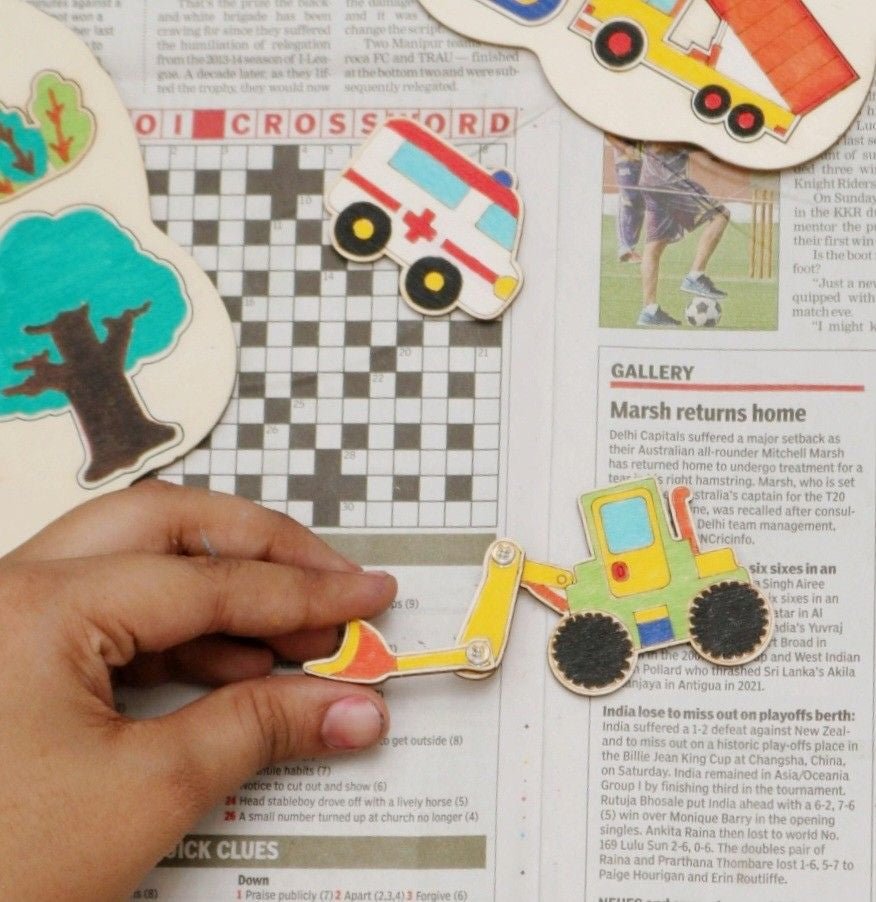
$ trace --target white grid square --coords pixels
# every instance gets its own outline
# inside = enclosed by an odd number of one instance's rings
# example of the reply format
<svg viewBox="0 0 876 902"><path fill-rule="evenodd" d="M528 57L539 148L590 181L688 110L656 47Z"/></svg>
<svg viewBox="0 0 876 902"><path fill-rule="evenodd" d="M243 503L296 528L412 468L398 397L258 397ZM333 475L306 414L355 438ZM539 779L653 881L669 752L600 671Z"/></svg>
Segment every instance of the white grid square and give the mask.
<svg viewBox="0 0 876 902"><path fill-rule="evenodd" d="M393 480L392 476L378 476L372 475L367 477L367 497L368 501L391 501L393 496Z"/></svg>
<svg viewBox="0 0 876 902"><path fill-rule="evenodd" d="M249 195L246 197L245 210L245 215L247 219L254 220L269 220L271 213L271 199L270 195Z"/></svg>
<svg viewBox="0 0 876 902"><path fill-rule="evenodd" d="M179 222L169 221L167 228L168 236L174 241L184 247L190 247L192 242L193 230L192 222Z"/></svg>
<svg viewBox="0 0 876 902"><path fill-rule="evenodd" d="M287 451L290 439L290 424L268 424L265 428L264 444L265 448L265 462L266 472L285 472L287 465ZM278 452L283 461L276 466L282 466L282 471L273 469L273 457L270 456ZM267 469L270 464L271 470Z"/></svg>
<svg viewBox="0 0 876 902"><path fill-rule="evenodd" d="M316 428L316 448L320 450L325 449L340 449L341 445L341 427L340 423L325 423L319 422ZM320 404L320 414L321 412L322 404Z"/></svg>
<svg viewBox="0 0 876 902"><path fill-rule="evenodd" d="M199 170L216 170L220 169L222 161L222 149L220 145L198 145L195 150L196 168Z"/></svg>
<svg viewBox="0 0 876 902"><path fill-rule="evenodd" d="M230 196L234 195L238 196L236 199L239 204L239 209L242 211L244 207L243 203L246 190L246 173L243 169L238 171L225 169L221 172L220 179L220 192L223 196L223 200L230 200Z"/></svg>
<svg viewBox="0 0 876 902"><path fill-rule="evenodd" d="M247 475L257 475L261 474L263 470L262 461L262 452L255 449L246 449L237 451L236 468L237 473Z"/></svg>
<svg viewBox="0 0 876 902"><path fill-rule="evenodd" d="M370 349L366 347L346 347L344 357L344 370L348 372L368 372L370 369Z"/></svg>
<svg viewBox="0 0 876 902"><path fill-rule="evenodd" d="M265 475L262 480L262 496L264 501L273 502L280 501L285 502L288 490L288 478L284 475Z"/></svg>
<svg viewBox="0 0 876 902"><path fill-rule="evenodd" d="M171 169L193 169L195 165L195 150L194 146L186 145L175 145L170 149L169 164Z"/></svg>
<svg viewBox="0 0 876 902"><path fill-rule="evenodd" d="M366 451L354 449L343 450L341 462L341 472L345 475L367 475L368 455Z"/></svg>
<svg viewBox="0 0 876 902"><path fill-rule="evenodd" d="M366 526L366 505L361 502L346 502L341 505L340 518L340 526L346 528L360 528Z"/></svg>
<svg viewBox="0 0 876 902"><path fill-rule="evenodd" d="M273 296L282 295L286 295L291 296L294 292L294 273L291 271L270 271L268 279L268 286L269 294Z"/></svg>
<svg viewBox="0 0 876 902"><path fill-rule="evenodd" d="M194 193L195 179L195 174L194 170L173 170L169 173L168 182L168 194L174 196L174 199L182 199L181 195L186 195L190 199Z"/></svg>
<svg viewBox="0 0 876 902"><path fill-rule="evenodd" d="M291 474L304 475L313 475L315 467L315 451L310 449L293 449L288 452L288 471Z"/></svg>
<svg viewBox="0 0 876 902"><path fill-rule="evenodd" d="M217 289L222 296L240 296L242 293L242 285L243 279L241 271L231 272L225 272L219 271L217 274Z"/></svg>
<svg viewBox="0 0 876 902"><path fill-rule="evenodd" d="M244 223L238 220L226 220L220 221L218 233L218 244L232 246L239 250L242 248L244 235ZM236 202L232 199L227 202L230 204Z"/></svg>
<svg viewBox="0 0 876 902"><path fill-rule="evenodd" d="M243 268L252 271L263 271L269 269L269 249L265 246L248 246L244 248L243 261Z"/></svg>
<svg viewBox="0 0 876 902"><path fill-rule="evenodd" d="M263 170L272 168L274 159L273 152L273 147L269 145L252 145L247 148L247 159L246 164L249 169L259 169Z"/></svg>
<svg viewBox="0 0 876 902"><path fill-rule="evenodd" d="M267 299L262 297L252 296L246 296L244 300L242 308L242 320L246 322L264 322L267 314Z"/></svg>
<svg viewBox="0 0 876 902"><path fill-rule="evenodd" d="M167 218L171 221L183 221L188 227L190 234L193 224L189 221L193 218L194 204L194 199L190 196L170 196L168 201Z"/></svg>
<svg viewBox="0 0 876 902"><path fill-rule="evenodd" d="M393 527L417 527L418 502L393 502Z"/></svg>
<svg viewBox="0 0 876 902"><path fill-rule="evenodd" d="M223 169L245 169L247 158L247 146L231 144L223 146L222 151L222 163Z"/></svg>
<svg viewBox="0 0 876 902"><path fill-rule="evenodd" d="M198 195L194 198L193 215L196 220L214 220L218 219L220 211L220 201L218 195L214 196L206 195Z"/></svg>
<svg viewBox="0 0 876 902"><path fill-rule="evenodd" d="M369 416L370 404L368 399L358 398L346 398L343 403L343 419L345 423L358 424L367 424L369 420Z"/></svg>
<svg viewBox="0 0 876 902"><path fill-rule="evenodd" d="M368 505L366 516L366 526L373 527L388 527L392 526L392 502L373 502Z"/></svg>
<svg viewBox="0 0 876 902"><path fill-rule="evenodd" d="M287 468L288 464L288 453L284 450L278 449L274 450L267 450L263 452L262 463L262 473L272 475L281 475L285 476L288 472Z"/></svg>

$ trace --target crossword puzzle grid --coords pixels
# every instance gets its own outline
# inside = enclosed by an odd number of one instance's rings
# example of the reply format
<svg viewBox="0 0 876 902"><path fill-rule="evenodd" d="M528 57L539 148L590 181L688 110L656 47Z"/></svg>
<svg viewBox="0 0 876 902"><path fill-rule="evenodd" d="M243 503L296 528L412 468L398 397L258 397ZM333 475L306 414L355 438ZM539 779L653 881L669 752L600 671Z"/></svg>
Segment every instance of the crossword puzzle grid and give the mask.
<svg viewBox="0 0 876 902"><path fill-rule="evenodd" d="M322 199L325 182L334 179L355 148L328 144L168 145L144 144L154 221L191 253L216 284L234 324L240 350L239 375L232 399L219 425L199 447L160 474L167 480L235 493L288 513L305 524L320 527L496 527L497 520L503 324L474 321L462 314L427 321L399 299L398 267L387 261L366 265L348 263L332 247ZM505 165L505 146L478 148L480 161L490 167Z"/></svg>

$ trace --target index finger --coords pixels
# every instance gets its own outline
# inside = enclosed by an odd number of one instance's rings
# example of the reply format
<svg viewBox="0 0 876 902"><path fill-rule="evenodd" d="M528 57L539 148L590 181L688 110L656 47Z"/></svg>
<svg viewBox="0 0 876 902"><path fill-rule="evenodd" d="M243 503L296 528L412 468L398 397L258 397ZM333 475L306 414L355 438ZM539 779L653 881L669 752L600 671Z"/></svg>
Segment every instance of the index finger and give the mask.
<svg viewBox="0 0 876 902"><path fill-rule="evenodd" d="M369 618L387 608L396 591L395 579L383 572L345 572L277 565L265 562L143 554L106 556L52 563L40 568L41 578L51 578L50 594L58 603L53 606L60 616L71 621L70 635L83 637L89 657L97 652L110 667L126 665L138 652L160 652L203 635L224 634L243 637L266 638L334 626L358 617Z"/></svg>
<svg viewBox="0 0 876 902"><path fill-rule="evenodd" d="M133 487L97 498L66 514L7 556L9 560L18 562L45 559L60 559L130 552L143 552L217 556L267 561L304 567L352 572L362 569L338 553L308 529L287 516L236 496L149 479Z"/></svg>

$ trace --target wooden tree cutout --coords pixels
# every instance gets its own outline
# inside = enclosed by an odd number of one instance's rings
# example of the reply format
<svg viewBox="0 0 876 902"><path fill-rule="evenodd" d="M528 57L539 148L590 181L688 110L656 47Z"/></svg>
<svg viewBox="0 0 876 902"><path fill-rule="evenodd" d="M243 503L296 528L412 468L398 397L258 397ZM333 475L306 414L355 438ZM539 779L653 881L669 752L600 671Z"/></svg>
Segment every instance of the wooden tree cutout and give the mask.
<svg viewBox="0 0 876 902"><path fill-rule="evenodd" d="M21 217L0 238L0 266L5 276L0 282L0 416L31 417L68 411L74 416L87 457L82 482L92 485L137 467L146 457L180 438L180 430L173 424L159 422L149 414L131 378L141 365L170 353L188 317L189 305L176 272L163 261L141 250L131 235L100 210L82 207L55 218L42 215Z"/></svg>

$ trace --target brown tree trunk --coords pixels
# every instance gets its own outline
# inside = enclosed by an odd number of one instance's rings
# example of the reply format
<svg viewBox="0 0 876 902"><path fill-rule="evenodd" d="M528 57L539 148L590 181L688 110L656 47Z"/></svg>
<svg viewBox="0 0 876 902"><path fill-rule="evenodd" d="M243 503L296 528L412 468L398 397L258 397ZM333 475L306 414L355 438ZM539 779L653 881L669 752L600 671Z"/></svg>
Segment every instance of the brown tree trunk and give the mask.
<svg viewBox="0 0 876 902"><path fill-rule="evenodd" d="M175 439L179 431L172 425L152 420L141 404L125 371L124 365L134 321L149 310L148 302L139 308L125 311L120 317L103 320L108 337L101 343L91 323L87 305L61 314L51 323L26 328L29 334L50 334L62 358L62 364L50 364L47 352L17 365L16 369L30 369L34 372L29 379L4 393L36 395L49 389L63 392L69 399L87 454L87 467L83 478L90 483L97 483L116 473L131 469L150 451Z"/></svg>

